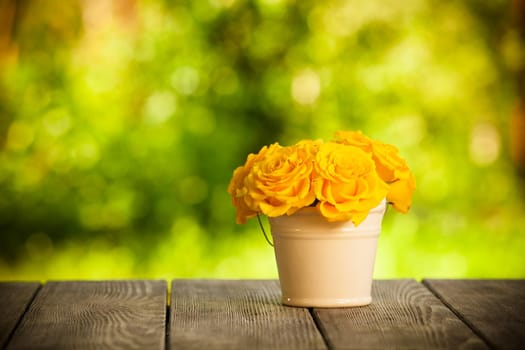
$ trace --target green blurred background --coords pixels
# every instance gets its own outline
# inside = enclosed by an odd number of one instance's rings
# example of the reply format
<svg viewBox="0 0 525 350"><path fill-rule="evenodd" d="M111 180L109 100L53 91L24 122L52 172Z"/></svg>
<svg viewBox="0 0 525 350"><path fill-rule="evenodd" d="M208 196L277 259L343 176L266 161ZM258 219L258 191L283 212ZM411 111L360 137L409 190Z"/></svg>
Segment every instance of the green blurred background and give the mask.
<svg viewBox="0 0 525 350"><path fill-rule="evenodd" d="M276 141L286 145L304 138L331 139L334 131L359 129L369 136L397 146L415 173L418 184L412 209L406 216L390 210L385 217L374 277L525 277L525 180L525 114L522 109L525 60L523 1L475 0L444 2L436 0L370 1L201 0L196 1L126 0L0 0L0 280L36 279L161 278L196 277L277 278L272 248L267 245L255 220L238 226L226 189L233 170L244 162L247 154Z"/></svg>

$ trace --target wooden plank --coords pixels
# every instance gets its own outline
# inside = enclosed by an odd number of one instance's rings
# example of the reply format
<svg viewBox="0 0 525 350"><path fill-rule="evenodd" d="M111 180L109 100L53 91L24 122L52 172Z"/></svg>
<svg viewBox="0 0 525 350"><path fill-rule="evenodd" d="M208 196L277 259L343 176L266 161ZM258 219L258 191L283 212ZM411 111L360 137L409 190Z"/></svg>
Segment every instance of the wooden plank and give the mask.
<svg viewBox="0 0 525 350"><path fill-rule="evenodd" d="M313 313L323 334L327 340L329 347L333 349L373 349L394 348L427 349L487 349L486 344L450 310L425 287L413 280L386 280L382 281L374 281L372 289L373 302L370 306L340 309L314 309Z"/></svg>
<svg viewBox="0 0 525 350"><path fill-rule="evenodd" d="M18 282L0 282L0 348L3 348L28 306L40 286L40 283Z"/></svg>
<svg viewBox="0 0 525 350"><path fill-rule="evenodd" d="M92 281L72 282L48 282L39 292L13 336L7 349L163 349L165 344L166 302L167 298L166 281Z"/></svg>
<svg viewBox="0 0 525 350"><path fill-rule="evenodd" d="M326 349L325 344L312 319L308 309L282 306L280 288L277 281L243 280L228 281L222 280L175 280L172 286L170 322L170 343L172 349L313 349Z"/></svg>
<svg viewBox="0 0 525 350"><path fill-rule="evenodd" d="M516 349L525 347L525 280L425 280L424 283L447 305L451 308L484 339L492 346L499 349Z"/></svg>

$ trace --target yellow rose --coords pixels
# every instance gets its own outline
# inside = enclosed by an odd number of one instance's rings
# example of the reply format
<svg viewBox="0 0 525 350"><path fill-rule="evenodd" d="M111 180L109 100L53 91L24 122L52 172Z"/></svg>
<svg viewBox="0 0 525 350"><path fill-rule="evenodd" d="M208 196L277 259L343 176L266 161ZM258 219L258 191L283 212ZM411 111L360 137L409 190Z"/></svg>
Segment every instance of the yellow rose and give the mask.
<svg viewBox="0 0 525 350"><path fill-rule="evenodd" d="M294 146L270 148L263 158L254 164L245 181L248 192L246 196L246 202L252 210L259 211L270 217L280 216L285 214L290 215L302 208L311 204L316 199L311 186L311 176L313 168L313 153L316 147L314 142L302 142Z"/></svg>
<svg viewBox="0 0 525 350"><path fill-rule="evenodd" d="M389 144L385 144L377 141L372 142L372 152L374 161L375 161L378 173L384 181L388 183L403 178L408 178L410 171L404 159L401 158L398 153L398 149L394 146Z"/></svg>
<svg viewBox="0 0 525 350"><path fill-rule="evenodd" d="M315 170L313 186L316 197L319 201L317 205L322 215L329 221L344 221L351 220L355 225L359 225L366 217L371 209L377 206L386 196L389 187L381 179L376 172L375 165L370 155L358 147L331 142L320 145L319 150L316 155Z"/></svg>
<svg viewBox="0 0 525 350"><path fill-rule="evenodd" d="M412 195L416 185L414 176L408 167L407 162L398 155L399 151L395 146L375 141L372 144L373 157L375 161L378 174L389 186L389 191L386 198L388 202L392 203L394 208L400 212L407 213L410 207Z"/></svg>
<svg viewBox="0 0 525 350"><path fill-rule="evenodd" d="M392 203L394 208L401 212L405 213L410 209L412 195L416 185L414 177L405 160L399 156L399 151L395 146L377 141L371 139L365 136L359 131L339 131L335 133L336 142L344 144L358 147L366 152L371 154L376 166L377 172L383 181L389 185L389 190L386 198L389 203Z"/></svg>
<svg viewBox="0 0 525 350"><path fill-rule="evenodd" d="M232 197L232 203L236 208L236 221L238 224L245 223L247 219L257 215L257 211L249 207L246 200L246 195L248 191L245 185L245 180L253 166L256 162L263 158L266 153L269 149L266 145L256 154L249 154L244 166L237 167L234 172L228 187L228 192ZM280 147L278 144L270 145L270 148Z"/></svg>
<svg viewBox="0 0 525 350"><path fill-rule="evenodd" d="M233 174L233 176L228 187L228 191L232 197L232 203L236 209L236 222L239 224L244 224L248 218L254 217L257 213L249 208L244 200L244 196L247 192L244 186L244 180L248 173L248 172L245 166L241 166L236 168Z"/></svg>
<svg viewBox="0 0 525 350"><path fill-rule="evenodd" d="M366 136L360 131L337 131L335 134L336 141L335 142L358 147L364 151L368 153L372 153L372 140Z"/></svg>
<svg viewBox="0 0 525 350"><path fill-rule="evenodd" d="M408 178L408 173L410 172L406 163L398 154L398 150L395 146L379 142L371 139L362 134L360 131L337 131L335 135L337 143L341 143L347 145L355 146L372 155L372 158L376 165L377 171L382 179L388 183L403 178Z"/></svg>
<svg viewBox="0 0 525 350"><path fill-rule="evenodd" d="M388 202L392 204L395 209L403 213L407 213L410 208L412 201L412 194L416 186L415 179L412 173L410 171L409 177L405 179L401 179L396 181L389 184L389 191L386 198Z"/></svg>

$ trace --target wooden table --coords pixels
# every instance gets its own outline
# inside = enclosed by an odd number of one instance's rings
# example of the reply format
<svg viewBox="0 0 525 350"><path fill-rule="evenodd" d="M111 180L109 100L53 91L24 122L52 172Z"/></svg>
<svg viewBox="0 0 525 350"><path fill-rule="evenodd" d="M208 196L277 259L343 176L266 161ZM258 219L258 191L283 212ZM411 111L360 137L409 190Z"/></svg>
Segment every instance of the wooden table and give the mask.
<svg viewBox="0 0 525 350"><path fill-rule="evenodd" d="M411 280L385 280L373 281L373 304L365 307L333 309L313 309L288 307L280 305L280 293L278 280L177 280L172 282L170 301L168 306L168 290L166 281L146 280L121 281L85 281L49 282L45 284L0 282L0 347L8 349L248 349L371 349L396 348L424 349L443 348L452 349L525 348L525 280L425 280L421 283Z"/></svg>

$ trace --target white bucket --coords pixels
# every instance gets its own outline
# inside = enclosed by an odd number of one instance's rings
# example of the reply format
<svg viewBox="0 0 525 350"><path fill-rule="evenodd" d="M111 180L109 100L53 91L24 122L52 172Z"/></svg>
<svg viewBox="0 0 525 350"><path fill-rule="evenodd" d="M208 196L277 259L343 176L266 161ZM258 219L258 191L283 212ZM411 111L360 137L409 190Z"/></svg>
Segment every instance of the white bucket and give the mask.
<svg viewBox="0 0 525 350"><path fill-rule="evenodd" d="M387 205L383 200L376 208L372 209L366 219L357 227L351 222L327 222L315 208L304 208L290 216L282 216L269 219L273 238L279 277L282 293L282 302L286 305L304 307L342 307L366 305L371 303L371 286L378 238L380 233L382 220Z"/></svg>

